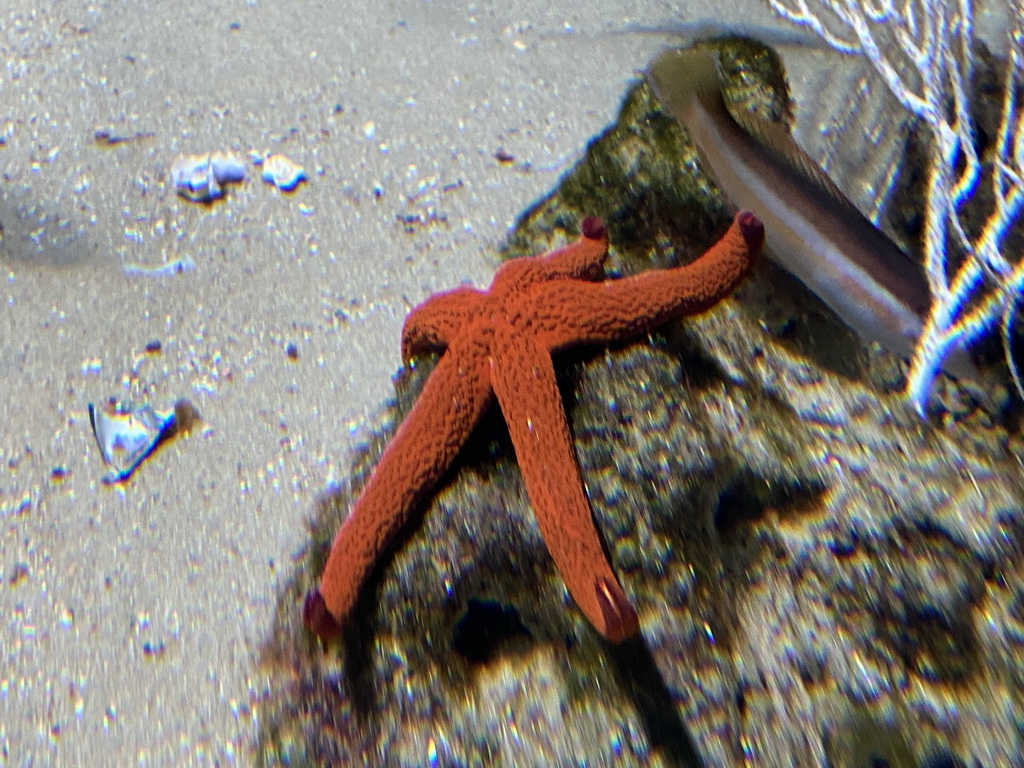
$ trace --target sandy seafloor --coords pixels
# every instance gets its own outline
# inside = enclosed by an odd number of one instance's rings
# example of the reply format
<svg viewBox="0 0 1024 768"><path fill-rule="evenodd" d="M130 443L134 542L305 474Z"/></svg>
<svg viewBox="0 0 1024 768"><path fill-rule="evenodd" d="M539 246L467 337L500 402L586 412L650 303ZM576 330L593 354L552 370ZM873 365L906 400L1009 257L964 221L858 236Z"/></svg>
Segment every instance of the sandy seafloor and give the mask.
<svg viewBox="0 0 1024 768"><path fill-rule="evenodd" d="M630 23L657 24L676 17L669 5L635 1L569 4L322 0L183 2L133 0L5 0L0 15L0 274L3 284L0 324L0 766L248 764L265 683L253 662L272 621L278 591L308 541L307 522L316 495L346 476L351 458L388 394L399 362L399 329L408 308L434 292L466 281L485 286L496 264L495 250L520 211L551 187L616 111L627 85L667 40L659 36L604 34ZM199 410L203 423L153 456L128 483L110 488L99 481L106 471L90 430L86 404L113 396L161 407L185 397ZM260 182L251 164L247 181L210 208L180 199L168 184L167 169L178 154L217 150L282 152L306 168L310 181L289 197ZM188 257L196 270L162 277L127 276L124 265L155 266ZM769 16L754 3L730 4L731 17L749 22ZM110 146L93 140L97 129L133 139ZM687 9L690 19L714 15L721 3ZM159 340L160 354L143 352Z"/></svg>
<svg viewBox="0 0 1024 768"><path fill-rule="evenodd" d="M152 1L2 0L0 15L0 506L0 766L250 764L270 681L255 662L274 622L280 596L308 545L315 499L349 476L350 464L374 433L400 363L398 334L407 311L432 293L466 282L484 287L498 264L497 251L518 214L552 189L582 154L588 140L614 120L629 84L672 36L621 31L714 17L725 26L774 24L761 0L482 4L412 0L366 4L342 0ZM824 50L784 50L797 112L797 137L865 210L887 158L834 137L849 111L853 60ZM86 408L113 397L161 408L186 398L202 417L194 429L163 446L127 483L110 487ZM263 183L247 159L248 179L210 207L177 197L167 174L178 154L217 151L284 154L307 169L308 182L288 196ZM181 261L195 263L188 273L144 276L126 273Z"/></svg>

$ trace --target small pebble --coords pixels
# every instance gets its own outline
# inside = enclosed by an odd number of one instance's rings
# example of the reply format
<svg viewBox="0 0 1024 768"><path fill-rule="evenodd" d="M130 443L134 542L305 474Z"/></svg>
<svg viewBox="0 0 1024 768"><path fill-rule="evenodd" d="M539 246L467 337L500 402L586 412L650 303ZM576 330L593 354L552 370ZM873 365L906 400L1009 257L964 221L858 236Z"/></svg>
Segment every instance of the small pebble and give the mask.
<svg viewBox="0 0 1024 768"><path fill-rule="evenodd" d="M201 421L201 415L197 408L186 398L182 398L175 402L174 407L175 429L175 433L186 433L196 427Z"/></svg>
<svg viewBox="0 0 1024 768"><path fill-rule="evenodd" d="M170 168L170 177L179 195L193 202L210 202L223 196L223 184L239 182L245 179L245 164L233 155L219 151L202 155L184 155L176 159Z"/></svg>
<svg viewBox="0 0 1024 768"><path fill-rule="evenodd" d="M244 180L246 171L244 162L235 156L218 150L210 155L210 166L218 184L236 183Z"/></svg>
<svg viewBox="0 0 1024 768"><path fill-rule="evenodd" d="M286 346L285 350L288 358L292 360L297 360L299 356L298 348L295 343L289 342Z"/></svg>
<svg viewBox="0 0 1024 768"><path fill-rule="evenodd" d="M143 644L143 654L148 657L157 657L163 655L166 650L166 644L162 642L157 642L145 641Z"/></svg>
<svg viewBox="0 0 1024 768"><path fill-rule="evenodd" d="M14 565L8 580L12 586L20 584L27 579L30 574L30 570L27 564L20 562Z"/></svg>
<svg viewBox="0 0 1024 768"><path fill-rule="evenodd" d="M302 182L306 180L304 169L283 155L274 154L266 157L263 163L262 178L265 182L272 184L282 191L289 192L293 190Z"/></svg>

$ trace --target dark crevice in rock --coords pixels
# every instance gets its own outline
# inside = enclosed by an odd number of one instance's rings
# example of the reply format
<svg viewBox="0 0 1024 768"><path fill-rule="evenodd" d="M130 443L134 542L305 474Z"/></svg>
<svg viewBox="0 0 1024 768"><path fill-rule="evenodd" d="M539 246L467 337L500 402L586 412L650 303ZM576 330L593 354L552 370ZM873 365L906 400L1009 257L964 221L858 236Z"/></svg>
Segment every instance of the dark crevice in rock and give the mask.
<svg viewBox="0 0 1024 768"><path fill-rule="evenodd" d="M780 479L771 483L747 471L738 475L719 496L719 502L714 514L714 526L721 536L727 537L734 533L740 526L758 521L770 510L784 517L786 511L798 509L817 499L826 490L822 485L797 482L793 483Z"/></svg>
<svg viewBox="0 0 1024 768"><path fill-rule="evenodd" d="M466 610L455 626L452 638L452 646L459 655L471 664L487 664L520 639L531 639L532 635L522 621L518 611L513 607L490 600L482 600L473 598L468 601Z"/></svg>

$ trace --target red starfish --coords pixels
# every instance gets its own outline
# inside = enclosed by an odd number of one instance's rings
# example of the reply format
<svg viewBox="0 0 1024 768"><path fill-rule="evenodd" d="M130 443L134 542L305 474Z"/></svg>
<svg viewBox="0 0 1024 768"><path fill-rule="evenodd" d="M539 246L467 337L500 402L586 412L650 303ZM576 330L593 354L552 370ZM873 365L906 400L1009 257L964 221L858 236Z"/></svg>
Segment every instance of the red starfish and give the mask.
<svg viewBox="0 0 1024 768"><path fill-rule="evenodd" d="M409 514L446 471L495 395L502 410L543 538L573 598L596 629L611 642L620 642L638 632L638 619L605 557L584 491L556 381L551 355L577 344L604 344L639 335L677 316L703 312L733 290L760 252L764 235L762 223L751 213L741 212L723 238L697 261L683 267L651 271L625 279L596 282L608 249L606 230L598 218L583 219L581 239L542 258L520 258L503 264L487 292L464 287L433 296L409 315L402 334L403 359L430 348L445 350L419 398L382 457L378 466L337 534L318 588L308 592L303 609L304 624L325 640L335 635L351 614L364 581Z"/></svg>

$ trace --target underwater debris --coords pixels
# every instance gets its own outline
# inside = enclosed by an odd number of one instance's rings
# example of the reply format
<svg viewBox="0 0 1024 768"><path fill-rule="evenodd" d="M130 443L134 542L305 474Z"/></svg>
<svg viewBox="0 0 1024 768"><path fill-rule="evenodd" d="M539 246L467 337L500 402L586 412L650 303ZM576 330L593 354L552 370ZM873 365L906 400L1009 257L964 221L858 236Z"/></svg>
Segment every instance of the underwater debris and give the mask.
<svg viewBox="0 0 1024 768"><path fill-rule="evenodd" d="M178 194L186 199L195 202L210 202L223 196L223 184L243 182L246 172L244 162L233 155L219 151L202 155L184 155L176 159L171 167L170 176Z"/></svg>
<svg viewBox="0 0 1024 768"><path fill-rule="evenodd" d="M291 192L302 182L307 179L303 167L296 164L284 155L275 154L266 156L263 162L262 178L264 182L272 184L284 192Z"/></svg>
<svg viewBox="0 0 1024 768"><path fill-rule="evenodd" d="M236 156L219 151L210 154L210 165L218 184L237 183L243 181L246 174L245 163Z"/></svg>
<svg viewBox="0 0 1024 768"><path fill-rule="evenodd" d="M147 266L139 264L124 264L122 268L125 275L131 277L160 277L185 273L196 269L196 263L188 256L170 261L158 266Z"/></svg>
<svg viewBox="0 0 1024 768"><path fill-rule="evenodd" d="M115 484L127 480L160 443L177 433L181 429L187 429L198 416L196 409L186 400L178 401L171 410L159 411L148 405L134 408L130 403L111 398L107 402L97 406L92 403L87 404L93 432L105 463L115 470L101 479L104 484Z"/></svg>
<svg viewBox="0 0 1024 768"><path fill-rule="evenodd" d="M116 134L111 129L105 128L96 128L93 137L97 143L110 146L128 141L129 137Z"/></svg>
<svg viewBox="0 0 1024 768"><path fill-rule="evenodd" d="M140 132L136 132L133 134L119 134L115 132L113 128L101 127L97 127L94 131L93 138L96 143L103 146L112 146L137 140L153 138L156 134L152 131Z"/></svg>

